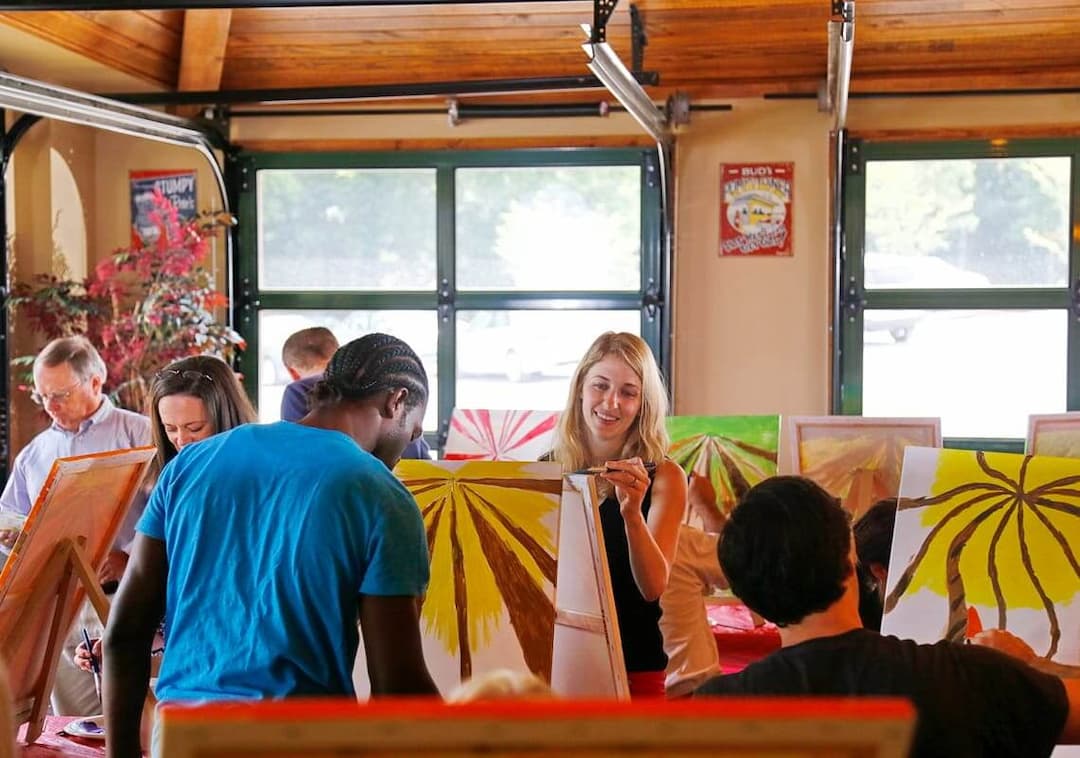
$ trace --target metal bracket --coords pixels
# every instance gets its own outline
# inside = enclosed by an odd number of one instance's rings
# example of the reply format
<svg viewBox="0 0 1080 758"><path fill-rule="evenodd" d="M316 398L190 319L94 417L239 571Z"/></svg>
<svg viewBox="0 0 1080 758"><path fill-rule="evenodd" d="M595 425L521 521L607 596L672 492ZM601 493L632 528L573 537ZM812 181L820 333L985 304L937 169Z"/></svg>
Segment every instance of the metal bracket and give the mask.
<svg viewBox="0 0 1080 758"><path fill-rule="evenodd" d="M659 309L663 304L663 299L658 286L655 280L650 278L647 283L642 302L647 318L651 321L657 317Z"/></svg>
<svg viewBox="0 0 1080 758"><path fill-rule="evenodd" d="M864 164L861 151L861 140L854 139L848 141L845 153L845 173L848 175L858 175L862 174Z"/></svg>
<svg viewBox="0 0 1080 758"><path fill-rule="evenodd" d="M440 280L437 296L438 300L437 313L438 311L439 319L442 323L449 323L451 320L454 300L452 290L448 279L444 278Z"/></svg>
<svg viewBox="0 0 1080 758"><path fill-rule="evenodd" d="M216 146L224 147L228 146L230 111L226 105L211 105L202 109L195 120L206 128L209 136Z"/></svg>
<svg viewBox="0 0 1080 758"><path fill-rule="evenodd" d="M864 290L860 288L854 276L850 275L842 284L840 304L841 304L841 317L851 323L855 322L858 315L865 309L866 303Z"/></svg>
<svg viewBox="0 0 1080 758"><path fill-rule="evenodd" d="M631 23L631 71L637 73L643 71L644 57L644 48L648 45L648 40L641 15L636 4L631 3L629 7Z"/></svg>
<svg viewBox="0 0 1080 758"><path fill-rule="evenodd" d="M691 110L689 97L686 92L676 91L667 98L665 109L669 125L675 126L689 124Z"/></svg>
<svg viewBox="0 0 1080 758"><path fill-rule="evenodd" d="M593 22L591 30L590 43L597 44L606 42L606 25L616 7L618 0L594 0L594 7Z"/></svg>

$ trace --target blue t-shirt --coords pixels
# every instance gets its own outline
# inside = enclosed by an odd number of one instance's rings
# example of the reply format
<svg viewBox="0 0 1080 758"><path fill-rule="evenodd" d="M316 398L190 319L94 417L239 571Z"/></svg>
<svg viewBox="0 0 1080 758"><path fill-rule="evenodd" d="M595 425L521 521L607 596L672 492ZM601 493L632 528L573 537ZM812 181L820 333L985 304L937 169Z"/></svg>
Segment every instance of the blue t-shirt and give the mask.
<svg viewBox="0 0 1080 758"><path fill-rule="evenodd" d="M166 611L167 646L156 691L162 701L261 698L300 695L353 695L351 672L358 645L358 595L421 596L430 577L424 525L415 500L384 464L342 433L282 422L274 424L241 426L185 448L163 471L136 529L149 537L164 541L168 560Z"/></svg>

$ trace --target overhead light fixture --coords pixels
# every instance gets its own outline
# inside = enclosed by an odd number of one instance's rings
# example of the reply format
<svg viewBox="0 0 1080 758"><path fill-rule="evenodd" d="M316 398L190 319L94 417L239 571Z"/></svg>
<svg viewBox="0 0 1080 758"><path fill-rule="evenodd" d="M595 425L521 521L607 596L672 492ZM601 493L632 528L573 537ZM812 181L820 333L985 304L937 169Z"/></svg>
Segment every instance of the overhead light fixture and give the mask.
<svg viewBox="0 0 1080 758"><path fill-rule="evenodd" d="M672 135L665 115L656 105L606 42L593 42L590 26L583 23L582 28L591 39L581 46L589 57L588 68L605 86L655 141L666 146L672 144Z"/></svg>
<svg viewBox="0 0 1080 758"><path fill-rule="evenodd" d="M833 14L839 17L828 21L828 63L824 110L834 113L834 130L839 130L845 127L852 66L854 38L854 0L836 0L833 4Z"/></svg>
<svg viewBox="0 0 1080 758"><path fill-rule="evenodd" d="M211 164L227 211L227 197L223 176L206 133L190 121L152 110L6 73L0 71L0 106L45 117L194 149L201 153Z"/></svg>

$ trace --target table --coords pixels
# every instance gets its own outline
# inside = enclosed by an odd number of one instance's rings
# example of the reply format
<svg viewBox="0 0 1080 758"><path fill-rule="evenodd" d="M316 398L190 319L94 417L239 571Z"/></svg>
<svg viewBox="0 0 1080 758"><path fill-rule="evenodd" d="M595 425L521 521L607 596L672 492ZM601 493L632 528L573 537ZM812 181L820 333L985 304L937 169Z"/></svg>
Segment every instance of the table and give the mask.
<svg viewBox="0 0 1080 758"><path fill-rule="evenodd" d="M764 657L780 648L780 635L777 627L770 623L755 627L749 609L740 603L727 600L709 600L705 603L711 629L717 644L722 672L726 674L738 672L751 663Z"/></svg>
<svg viewBox="0 0 1080 758"><path fill-rule="evenodd" d="M55 758L59 756L66 758L101 758L105 755L104 742L99 740L90 740L64 735L58 733L66 724L76 719L75 717L49 716L45 720L44 731L35 743L28 745L23 744L24 724L19 730L19 738L17 742L16 756L23 758Z"/></svg>

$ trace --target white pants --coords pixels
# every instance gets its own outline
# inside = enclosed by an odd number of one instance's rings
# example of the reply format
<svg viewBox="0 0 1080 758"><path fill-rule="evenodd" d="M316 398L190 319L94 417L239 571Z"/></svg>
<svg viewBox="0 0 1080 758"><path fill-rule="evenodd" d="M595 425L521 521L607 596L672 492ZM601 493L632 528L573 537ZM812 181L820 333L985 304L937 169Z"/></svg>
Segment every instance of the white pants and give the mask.
<svg viewBox="0 0 1080 758"><path fill-rule="evenodd" d="M74 649L83 642L82 631L85 627L91 639L103 636L103 625L89 601L85 601L64 642L51 695L51 702L53 714L63 716L91 716L100 714L104 711L96 693L93 675L78 668L73 661Z"/></svg>

